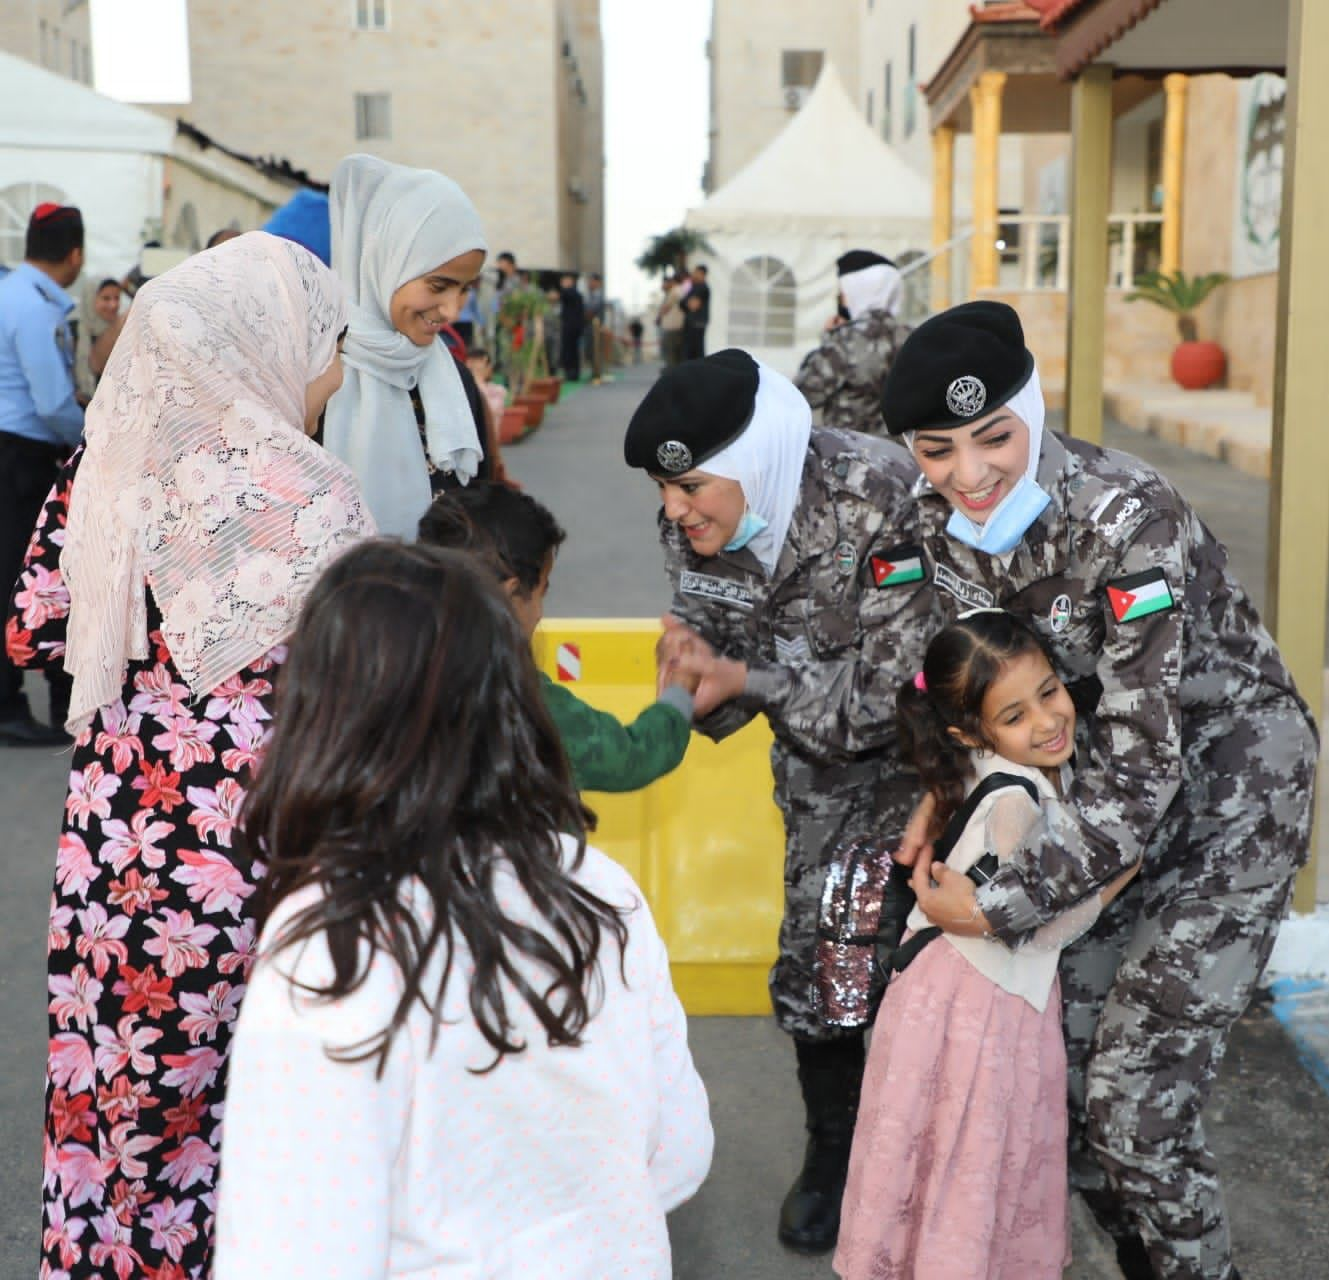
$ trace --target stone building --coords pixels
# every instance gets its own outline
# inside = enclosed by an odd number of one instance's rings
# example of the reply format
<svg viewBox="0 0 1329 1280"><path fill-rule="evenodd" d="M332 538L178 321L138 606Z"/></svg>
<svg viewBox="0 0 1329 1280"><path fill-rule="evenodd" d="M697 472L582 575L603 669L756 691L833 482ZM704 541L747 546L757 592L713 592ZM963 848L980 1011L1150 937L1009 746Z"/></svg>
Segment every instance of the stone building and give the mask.
<svg viewBox="0 0 1329 1280"><path fill-rule="evenodd" d="M0 49L58 74L87 85L92 85L94 80L90 15L90 0L5 0L0 5Z"/></svg>
<svg viewBox="0 0 1329 1280"><path fill-rule="evenodd" d="M600 270L603 263L603 61L597 0L217 0L188 0L192 101L153 109L182 118L241 152L282 157L324 182L342 156L361 150L404 164L437 169L461 183L481 211L493 252L512 250L524 265Z"/></svg>

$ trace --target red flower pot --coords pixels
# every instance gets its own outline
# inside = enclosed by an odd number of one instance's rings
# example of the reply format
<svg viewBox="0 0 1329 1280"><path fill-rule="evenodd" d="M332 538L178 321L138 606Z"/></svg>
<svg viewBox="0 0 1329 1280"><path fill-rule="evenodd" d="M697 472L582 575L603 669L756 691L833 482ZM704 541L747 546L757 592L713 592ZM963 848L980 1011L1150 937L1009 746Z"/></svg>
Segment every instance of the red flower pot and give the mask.
<svg viewBox="0 0 1329 1280"><path fill-rule="evenodd" d="M541 397L546 403L551 404L556 402L559 396L560 389L558 380L552 377L531 379L528 389L528 394Z"/></svg>
<svg viewBox="0 0 1329 1280"><path fill-rule="evenodd" d="M500 443L505 445L514 443L522 438L528 430L527 412L524 406L512 405L504 409L499 425L499 435Z"/></svg>
<svg viewBox="0 0 1329 1280"><path fill-rule="evenodd" d="M516 397L514 403L526 410L528 426L533 428L538 426L542 423L546 402L543 396L531 394L524 394Z"/></svg>
<svg viewBox="0 0 1329 1280"><path fill-rule="evenodd" d="M1175 350L1171 362L1171 371L1175 381L1185 390L1198 390L1207 388L1222 380L1226 371L1226 359L1224 351L1218 343L1205 341L1182 342Z"/></svg>

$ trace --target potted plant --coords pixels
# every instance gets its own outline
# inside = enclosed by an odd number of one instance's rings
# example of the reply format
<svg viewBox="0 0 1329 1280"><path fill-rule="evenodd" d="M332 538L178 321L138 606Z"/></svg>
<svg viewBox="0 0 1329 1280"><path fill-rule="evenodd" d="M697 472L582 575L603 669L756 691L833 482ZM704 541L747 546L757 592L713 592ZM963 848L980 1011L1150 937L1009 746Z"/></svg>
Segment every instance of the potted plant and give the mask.
<svg viewBox="0 0 1329 1280"><path fill-rule="evenodd" d="M514 289L503 298L499 313L499 324L508 333L512 362L510 381L515 403L530 391L532 380L548 375L542 320L549 305L544 293L536 287Z"/></svg>
<svg viewBox="0 0 1329 1280"><path fill-rule="evenodd" d="M1174 380L1186 390L1199 390L1215 385L1226 373L1226 358L1222 347L1216 342L1198 340L1194 313L1213 291L1229 280L1222 272L1189 277L1179 269L1176 273L1148 272L1138 277L1133 291L1126 295L1127 301L1146 300L1175 314L1181 341L1172 355L1171 370Z"/></svg>

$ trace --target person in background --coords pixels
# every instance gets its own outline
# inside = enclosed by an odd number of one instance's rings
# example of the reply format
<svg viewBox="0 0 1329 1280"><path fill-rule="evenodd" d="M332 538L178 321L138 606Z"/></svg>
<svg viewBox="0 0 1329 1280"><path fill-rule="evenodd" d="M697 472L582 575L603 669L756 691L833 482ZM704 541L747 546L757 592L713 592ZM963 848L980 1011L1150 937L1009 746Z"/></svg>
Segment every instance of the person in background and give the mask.
<svg viewBox="0 0 1329 1280"><path fill-rule="evenodd" d="M561 295L557 288L545 289L546 308L542 318L546 362L550 374L556 373L561 367ZM528 332L525 341L534 341L532 334Z"/></svg>
<svg viewBox="0 0 1329 1280"><path fill-rule="evenodd" d="M685 314L683 306L683 282L678 276L669 276L664 282L664 295L656 316L659 332L661 357L664 368L672 368L684 359L684 334Z"/></svg>
<svg viewBox="0 0 1329 1280"><path fill-rule="evenodd" d="M473 286L466 291L465 300L453 327L468 350L480 334L481 320L477 297L477 289Z"/></svg>
<svg viewBox="0 0 1329 1280"><path fill-rule="evenodd" d="M585 316L583 342L585 358L590 367L593 382L598 383L603 374L603 353L601 333L605 322L606 307L602 277L597 273L592 273L588 276L585 300Z"/></svg>
<svg viewBox="0 0 1329 1280"><path fill-rule="evenodd" d="M79 209L46 203L36 207L26 229L24 261L0 281L0 597L7 599L17 578L40 511L64 461L81 440L85 414L75 384L75 336L70 317L76 303L67 291L81 274L84 258L84 225ZM36 721L23 690L22 672L9 657L0 654L0 745L57 747L70 741L63 729L69 698L69 681L58 664L48 669L51 725Z"/></svg>
<svg viewBox="0 0 1329 1280"><path fill-rule="evenodd" d="M571 691L540 672L539 680L545 706L557 727L578 788L616 793L641 789L680 765L689 744L696 679L681 673L667 673L659 698L629 725L579 699ZM557 552L567 536L550 512L532 497L497 485L471 487L438 497L420 523L419 540L426 544L474 552L485 558L503 586L529 643L543 615L544 602Z"/></svg>
<svg viewBox="0 0 1329 1280"><path fill-rule="evenodd" d="M683 301L684 315L683 338L683 360L702 359L705 355L705 332L709 323L710 309L710 290L708 282L708 267L700 264L691 269L690 286Z"/></svg>
<svg viewBox="0 0 1329 1280"><path fill-rule="evenodd" d="M333 266L346 287L351 302L344 388L330 401L322 434L327 447L351 466L363 487L377 525L383 532L409 538L437 489L449 483L465 484L483 473L486 458L483 405L469 394L464 368L439 341L441 331L459 314L464 294L482 268L488 250L477 210L462 189L440 173L392 164L367 154L343 158L333 173L330 191Z"/></svg>
<svg viewBox="0 0 1329 1280"><path fill-rule="evenodd" d="M488 407L491 418L495 425L500 421L506 405L506 389L500 384L493 381L493 361L487 350L479 347L471 347L468 352L466 363L475 382Z"/></svg>
<svg viewBox="0 0 1329 1280"><path fill-rule="evenodd" d="M894 357L911 330L897 316L902 293L901 273L889 259L868 250L854 250L839 257L837 264L842 304L848 315L847 322L838 315L829 323L820 345L805 357L794 381L824 425L883 436L887 434L879 403Z"/></svg>
<svg viewBox="0 0 1329 1280"><path fill-rule="evenodd" d="M634 316L629 323L628 330L632 347L634 365L640 365L642 361L642 348L644 332L644 324L639 316Z"/></svg>
<svg viewBox="0 0 1329 1280"><path fill-rule="evenodd" d="M301 189L271 215L262 228L269 233L302 245L327 265L331 265L331 232L329 198L326 192Z"/></svg>
<svg viewBox="0 0 1329 1280"><path fill-rule="evenodd" d="M233 227L227 227L215 231L206 242L205 249L211 249L241 235L241 231Z"/></svg>
<svg viewBox="0 0 1329 1280"><path fill-rule="evenodd" d="M588 813L579 801L522 634L501 590L472 556L376 540L351 550L330 568L304 607L283 674L277 725L241 821L246 848L266 863L263 932L236 1034L226 1107L215 1280L381 1280L534 1277L670 1279L671 1253L665 1214L697 1192L710 1166L714 1141L706 1092L688 1049L686 1017L672 985L667 952L636 883L587 840Z"/></svg>
<svg viewBox="0 0 1329 1280"><path fill-rule="evenodd" d="M81 344L76 366L79 393L88 401L94 393L101 374L93 371L91 363L92 349L108 329L121 327L122 304L128 297L121 282L110 277L101 281L92 297L91 306L92 313L81 335L87 340Z"/></svg>
<svg viewBox="0 0 1329 1280"><path fill-rule="evenodd" d="M577 382L581 375L581 352L587 321L585 302L577 286L577 276L566 271L560 278L559 301L559 365L567 382Z"/></svg>
<svg viewBox="0 0 1329 1280"><path fill-rule="evenodd" d="M497 294L500 301L503 297L521 284L516 260L514 255L509 250L498 253L496 260L497 282Z"/></svg>

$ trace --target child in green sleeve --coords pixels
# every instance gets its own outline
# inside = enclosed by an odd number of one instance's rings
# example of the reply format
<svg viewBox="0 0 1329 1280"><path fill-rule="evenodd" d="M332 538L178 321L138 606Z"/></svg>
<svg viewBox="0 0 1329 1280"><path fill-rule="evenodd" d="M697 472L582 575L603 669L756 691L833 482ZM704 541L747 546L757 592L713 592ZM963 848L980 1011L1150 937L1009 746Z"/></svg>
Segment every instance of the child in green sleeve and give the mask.
<svg viewBox="0 0 1329 1280"><path fill-rule="evenodd" d="M529 640L543 616L544 602L557 550L567 536L547 508L528 495L501 485L477 483L439 495L420 521L418 538L423 544L473 551L485 557L495 568L509 596L511 605ZM624 792L639 789L672 771L682 761L690 738L695 682L689 677L669 676L658 700L628 725L586 703L542 673L540 677L545 704L559 732L578 788L591 791Z"/></svg>

